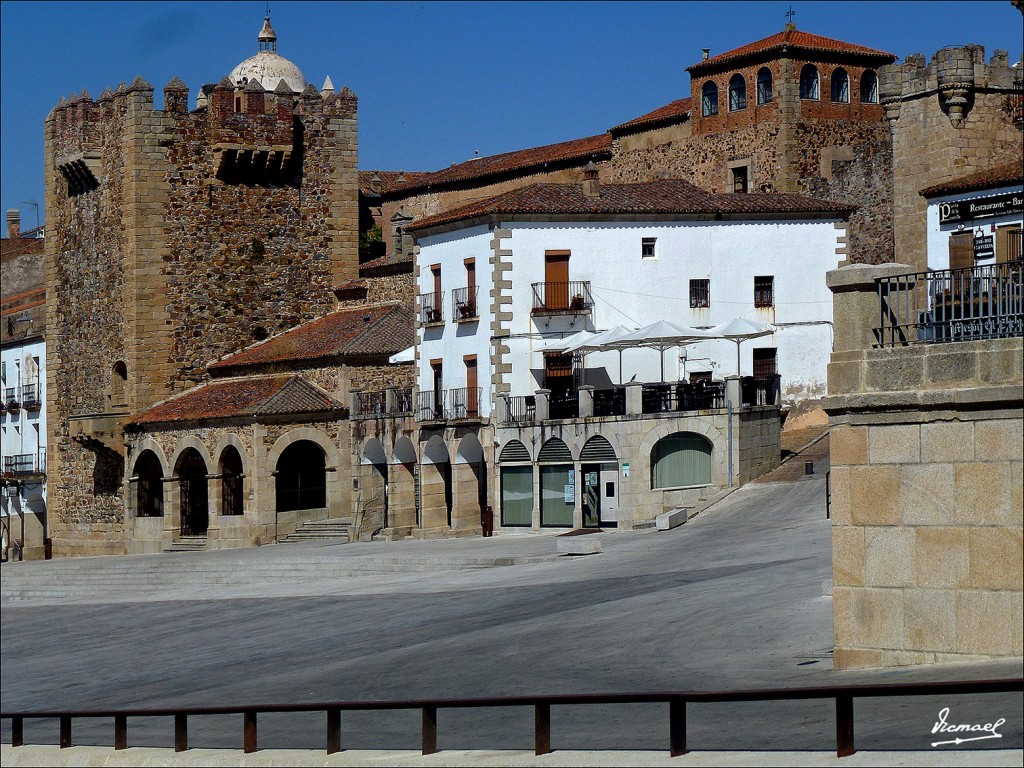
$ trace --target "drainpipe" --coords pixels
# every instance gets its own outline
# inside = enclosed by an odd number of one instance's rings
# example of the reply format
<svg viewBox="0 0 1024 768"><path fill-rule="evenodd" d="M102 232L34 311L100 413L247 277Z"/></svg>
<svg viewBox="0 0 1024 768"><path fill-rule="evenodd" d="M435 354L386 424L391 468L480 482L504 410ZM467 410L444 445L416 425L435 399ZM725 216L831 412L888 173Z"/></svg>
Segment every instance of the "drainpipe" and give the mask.
<svg viewBox="0 0 1024 768"><path fill-rule="evenodd" d="M729 488L733 488L733 405L731 399L727 401L727 441L728 483Z"/></svg>

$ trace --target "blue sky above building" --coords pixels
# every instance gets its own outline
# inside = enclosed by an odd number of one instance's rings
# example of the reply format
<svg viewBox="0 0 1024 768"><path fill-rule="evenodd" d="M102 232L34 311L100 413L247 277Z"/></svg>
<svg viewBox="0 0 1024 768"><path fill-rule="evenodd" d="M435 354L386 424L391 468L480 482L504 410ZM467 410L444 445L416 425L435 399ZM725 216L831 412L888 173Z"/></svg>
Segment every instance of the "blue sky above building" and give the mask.
<svg viewBox="0 0 1024 768"><path fill-rule="evenodd" d="M597 134L690 93L686 67L698 61L705 46L713 55L783 30L791 4L798 29L891 52L901 60L915 52L929 57L944 45L983 44L988 59L996 49L1008 49L1011 63L1021 59L1023 16L1006 0L968 2L760 2L446 3L272 2L270 8L280 54L292 60L318 89L329 74L337 90L348 85L359 96L359 165L361 169L436 170L467 159ZM23 209L23 227L36 225L31 200L43 204L43 121L58 100L84 88L94 97L140 75L155 86L157 107L162 104L162 88L175 75L190 87L190 106L202 83L215 83L241 61L255 53L266 3L250 2L131 2L50 3L4 2L0 5L0 150L0 207Z"/></svg>

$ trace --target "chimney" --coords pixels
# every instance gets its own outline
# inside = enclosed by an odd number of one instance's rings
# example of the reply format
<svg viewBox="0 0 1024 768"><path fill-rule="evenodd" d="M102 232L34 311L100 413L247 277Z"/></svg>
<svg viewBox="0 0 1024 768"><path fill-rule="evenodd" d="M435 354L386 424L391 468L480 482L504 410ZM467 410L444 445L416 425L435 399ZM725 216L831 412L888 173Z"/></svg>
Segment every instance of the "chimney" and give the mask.
<svg viewBox="0 0 1024 768"><path fill-rule="evenodd" d="M584 169L583 192L586 197L593 198L600 197L598 172L598 168L591 160Z"/></svg>
<svg viewBox="0 0 1024 768"><path fill-rule="evenodd" d="M20 213L19 209L8 209L6 214L7 222L7 234L8 238L15 239L19 237L20 233Z"/></svg>
<svg viewBox="0 0 1024 768"><path fill-rule="evenodd" d="M708 48L703 48L702 51L702 60L707 60L709 59L710 49Z"/></svg>
<svg viewBox="0 0 1024 768"><path fill-rule="evenodd" d="M375 194L379 195L381 191L382 185L382 179L377 172L374 172L369 181L369 187L371 191Z"/></svg>

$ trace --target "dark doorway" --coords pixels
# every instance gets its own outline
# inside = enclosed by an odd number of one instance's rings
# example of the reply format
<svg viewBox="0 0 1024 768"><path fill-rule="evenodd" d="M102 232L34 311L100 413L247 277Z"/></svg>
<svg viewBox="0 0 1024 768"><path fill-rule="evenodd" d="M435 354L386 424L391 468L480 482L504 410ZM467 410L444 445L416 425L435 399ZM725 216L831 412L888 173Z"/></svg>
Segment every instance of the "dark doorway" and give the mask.
<svg viewBox="0 0 1024 768"><path fill-rule="evenodd" d="M179 484L180 513L180 532L182 536L197 535L206 535L209 524L207 466L201 455L194 449L188 448L179 459L176 472Z"/></svg>
<svg viewBox="0 0 1024 768"><path fill-rule="evenodd" d="M221 484L221 515L243 515L243 497L242 493L243 481L243 466L241 457L237 449L232 446L228 446L223 451L220 462Z"/></svg>
<svg viewBox="0 0 1024 768"><path fill-rule="evenodd" d="M326 461L323 449L314 442L303 440L292 444L286 448L277 462L276 491L277 512L284 512L305 509L316 509L326 507Z"/></svg>

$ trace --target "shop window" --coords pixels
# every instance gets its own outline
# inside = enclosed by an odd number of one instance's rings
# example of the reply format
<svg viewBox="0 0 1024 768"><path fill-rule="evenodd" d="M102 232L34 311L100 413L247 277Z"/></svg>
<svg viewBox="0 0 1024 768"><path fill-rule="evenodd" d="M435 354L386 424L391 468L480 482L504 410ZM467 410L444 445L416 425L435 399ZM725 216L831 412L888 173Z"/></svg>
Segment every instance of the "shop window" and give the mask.
<svg viewBox="0 0 1024 768"><path fill-rule="evenodd" d="M737 73L730 79L729 86L729 111L737 111L745 109L746 105L746 84L743 76Z"/></svg>
<svg viewBox="0 0 1024 768"><path fill-rule="evenodd" d="M702 116L706 117L718 114L718 89L716 83L709 81L703 85L702 92Z"/></svg>
<svg viewBox="0 0 1024 768"><path fill-rule="evenodd" d="M770 103L773 99L773 81L771 71L766 67L762 67L757 74L757 104L762 105Z"/></svg>
<svg viewBox="0 0 1024 768"><path fill-rule="evenodd" d="M711 467L712 445L705 437L692 433L678 433L662 438L652 448L651 457L652 489L706 485L711 483Z"/></svg>
<svg viewBox="0 0 1024 768"><path fill-rule="evenodd" d="M837 103L844 103L848 104L850 102L849 81L849 77L845 69L840 67L834 70L831 77L831 101Z"/></svg>
<svg viewBox="0 0 1024 768"><path fill-rule="evenodd" d="M862 103L869 103L874 104L878 103L878 84L877 75L871 70L865 70L861 76L860 89L860 98Z"/></svg>
<svg viewBox="0 0 1024 768"><path fill-rule="evenodd" d="M800 80L800 98L804 100L819 100L819 76L817 68L811 64L807 64L801 69Z"/></svg>
<svg viewBox="0 0 1024 768"><path fill-rule="evenodd" d="M706 308L710 306L710 279L691 279L689 282L689 299L691 308Z"/></svg>
<svg viewBox="0 0 1024 768"><path fill-rule="evenodd" d="M774 306L774 276L755 276L754 281L754 304L755 308L765 308Z"/></svg>
<svg viewBox="0 0 1024 768"><path fill-rule="evenodd" d="M541 494L540 512L541 516L541 525L547 527L571 527L573 523L573 513L575 505L575 472L572 464L540 466Z"/></svg>
<svg viewBox="0 0 1024 768"><path fill-rule="evenodd" d="M533 466L508 466L501 468L501 521L503 526L530 526L532 522L533 498Z"/></svg>

